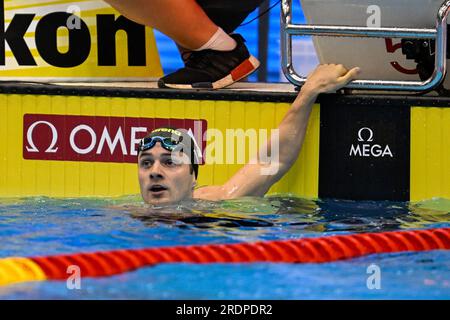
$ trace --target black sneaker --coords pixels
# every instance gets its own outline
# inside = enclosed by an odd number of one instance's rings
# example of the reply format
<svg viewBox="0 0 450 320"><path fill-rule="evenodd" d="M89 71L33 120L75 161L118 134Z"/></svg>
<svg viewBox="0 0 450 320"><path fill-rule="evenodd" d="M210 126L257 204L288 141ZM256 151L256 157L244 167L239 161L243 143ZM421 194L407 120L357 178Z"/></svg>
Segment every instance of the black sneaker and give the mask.
<svg viewBox="0 0 450 320"><path fill-rule="evenodd" d="M259 61L249 53L244 43L245 41L241 35L232 33L231 37L235 40L237 44L236 48L230 51L218 51L209 49L200 51L189 52L190 54L185 63L185 67L163 77L158 82L158 87L163 88L188 89L198 88L219 89L230 85L249 75L259 67Z"/></svg>

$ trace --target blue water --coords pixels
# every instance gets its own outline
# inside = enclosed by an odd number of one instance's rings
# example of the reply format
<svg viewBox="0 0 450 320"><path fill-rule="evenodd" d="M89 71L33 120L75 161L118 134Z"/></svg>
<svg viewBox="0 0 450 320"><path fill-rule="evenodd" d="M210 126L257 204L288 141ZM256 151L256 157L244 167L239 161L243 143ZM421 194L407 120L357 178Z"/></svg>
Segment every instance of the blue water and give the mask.
<svg viewBox="0 0 450 320"><path fill-rule="evenodd" d="M129 248L215 243L232 243L248 241L302 238L336 234L444 227L450 227L450 200L436 199L414 204L393 202L363 202L328 200L308 200L294 197L280 196L261 199L249 198L218 203L198 202L157 210L144 206L138 197L114 199L60 199L42 198L20 199L0 199L0 257L21 256L36 256ZM178 264L159 265L108 278L95 279L81 278L81 290L69 290L65 282L24 283L0 288L0 299L450 299L450 251L432 251L428 252L374 255L346 261L321 264L214 264L210 265ZM372 274L368 269L372 264L379 268L380 280L378 288L369 289L367 283Z"/></svg>

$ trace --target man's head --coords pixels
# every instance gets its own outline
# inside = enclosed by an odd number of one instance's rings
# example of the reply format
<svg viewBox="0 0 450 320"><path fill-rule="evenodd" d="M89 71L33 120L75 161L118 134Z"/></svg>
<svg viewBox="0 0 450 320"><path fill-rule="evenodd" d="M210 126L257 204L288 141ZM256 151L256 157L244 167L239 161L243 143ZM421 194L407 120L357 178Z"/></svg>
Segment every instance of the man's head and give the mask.
<svg viewBox="0 0 450 320"><path fill-rule="evenodd" d="M151 204L156 204L173 203L192 198L193 192L196 182L198 171L199 156L195 142L192 137L183 130L174 129L169 127L163 127L153 130L151 133L141 140L139 147L138 162L138 171L141 194L145 202Z"/></svg>

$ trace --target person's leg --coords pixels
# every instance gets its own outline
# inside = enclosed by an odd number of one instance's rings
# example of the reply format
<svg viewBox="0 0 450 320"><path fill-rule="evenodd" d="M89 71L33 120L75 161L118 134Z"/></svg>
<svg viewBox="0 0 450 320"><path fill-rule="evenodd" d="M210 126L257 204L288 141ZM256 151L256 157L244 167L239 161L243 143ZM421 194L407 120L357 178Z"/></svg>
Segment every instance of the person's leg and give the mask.
<svg viewBox="0 0 450 320"><path fill-rule="evenodd" d="M198 52L193 52L191 57L184 54L186 67L179 70L160 79L158 83L159 87L166 87L182 89L199 88L207 88L218 89L229 85L244 78L257 69L259 65L259 61L249 53L244 43L243 38L238 35L231 35L237 42L236 48L225 52L206 50ZM226 33L231 33L244 21L246 17L258 7L265 0L196 0L208 17ZM178 47L183 54L186 49Z"/></svg>
<svg viewBox="0 0 450 320"><path fill-rule="evenodd" d="M183 47L192 50L198 49L205 45L218 30L218 26L214 24L195 0L104 0L126 17L136 22L156 29L167 35L177 43Z"/></svg>
<svg viewBox="0 0 450 320"><path fill-rule="evenodd" d="M213 23L223 29L225 33L230 34L235 31L238 26L246 19L248 15L261 5L265 0L195 0L198 4ZM185 48L179 44L177 44L179 50L184 61L188 58L187 52L192 51L192 50Z"/></svg>
<svg viewBox="0 0 450 320"><path fill-rule="evenodd" d="M244 39L239 35L230 35L212 21L195 0L105 0L122 14L128 18L142 24L155 28L169 36L179 45L195 52L185 61L186 67L178 70L159 79L158 86L162 88L168 87L181 89L200 88L207 88L218 89L229 85L245 77L257 69L259 65L259 61L249 53L244 43ZM226 0L205 0L214 3L226 4ZM234 7L236 12L242 11L241 4ZM247 5L249 1L261 1L259 0L244 0L243 6ZM231 10L231 19L233 10Z"/></svg>
<svg viewBox="0 0 450 320"><path fill-rule="evenodd" d="M265 0L196 0L199 5L214 24L222 28L227 33L232 33L238 28L247 17L251 13L261 5Z"/></svg>

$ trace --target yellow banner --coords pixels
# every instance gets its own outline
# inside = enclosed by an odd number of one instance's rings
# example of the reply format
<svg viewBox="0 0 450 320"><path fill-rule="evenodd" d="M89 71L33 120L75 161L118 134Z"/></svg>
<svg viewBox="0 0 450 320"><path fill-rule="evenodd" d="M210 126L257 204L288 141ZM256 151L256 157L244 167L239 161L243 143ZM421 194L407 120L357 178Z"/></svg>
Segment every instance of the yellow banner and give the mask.
<svg viewBox="0 0 450 320"><path fill-rule="evenodd" d="M280 123L289 107L287 103L168 99L151 99L112 97L66 96L0 94L0 114L6 115L0 118L0 141L0 197L37 196L66 197L93 196L121 196L139 193L136 162L132 163L126 159L132 155L131 148L132 139L137 138L140 129L153 121L155 126L167 124L175 126L191 125L188 119L204 121L202 130L207 128L204 155L206 164L200 166L198 185L222 185L248 161L253 145L249 143L250 138L245 136L241 139L236 136L227 137L227 129L255 130L259 141L266 140L267 136L261 138L262 128L266 134ZM304 146L295 164L285 176L270 190L269 194L290 193L310 198L318 198L319 150L320 109L317 104L312 113ZM93 157L87 159L80 155L64 159L71 151L70 135L74 133L72 124L79 125L71 120L79 117L84 127L94 135L96 125L102 130L95 139L84 131L74 134L74 142L79 148L93 147ZM102 139L104 125L100 127L105 117L109 118L110 139ZM120 139L116 140L119 126L126 140L125 153L121 147ZM102 143L101 153L106 152L111 159L98 159L96 153ZM37 156L32 159L28 154L37 150ZM49 155L48 160L43 160L39 155ZM240 161L238 154L243 154L245 158ZM119 162L110 162L114 156ZM56 121L62 117L67 121ZM235 156L228 159L230 152ZM239 148L243 148L244 152L240 153ZM29 122L28 117L35 117Z"/></svg>
<svg viewBox="0 0 450 320"><path fill-rule="evenodd" d="M0 0L0 80L65 81L101 81L140 80L161 77L162 70L152 30L129 20L119 14L105 2L100 0Z"/></svg>

